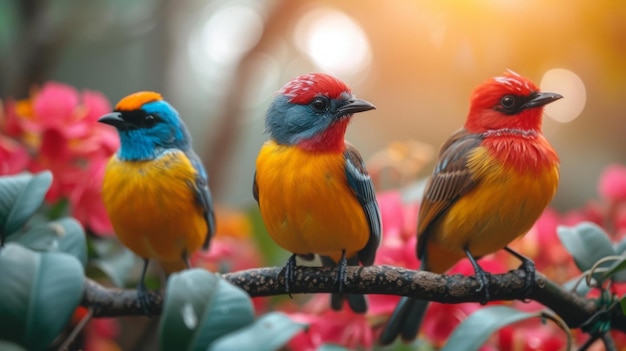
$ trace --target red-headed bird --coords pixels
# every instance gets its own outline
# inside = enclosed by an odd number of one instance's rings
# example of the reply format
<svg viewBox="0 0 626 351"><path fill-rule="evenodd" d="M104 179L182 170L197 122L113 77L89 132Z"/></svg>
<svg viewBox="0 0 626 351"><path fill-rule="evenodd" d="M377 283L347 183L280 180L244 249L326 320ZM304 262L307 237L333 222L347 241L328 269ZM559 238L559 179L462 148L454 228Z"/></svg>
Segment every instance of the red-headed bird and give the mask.
<svg viewBox="0 0 626 351"><path fill-rule="evenodd" d="M541 132L543 106L561 98L560 94L540 92L537 86L528 79L509 71L502 76L490 79L477 87L471 97L469 113L464 128L456 132L441 148L437 164L425 190L419 211L418 220L416 253L421 262L420 269L442 274L465 256L471 261L480 285L479 289L484 289L486 302L489 298L486 274L475 260L503 248L520 259L526 272L526 287L530 289L534 276L534 265L531 261L507 248L509 243L529 230L555 195L559 179L559 157ZM404 297L396 308L380 338L382 344L389 344L400 334L404 340L411 340L416 336L428 302Z"/></svg>
<svg viewBox="0 0 626 351"><path fill-rule="evenodd" d="M311 257L315 254L320 255L325 265L337 264L336 284L339 294L343 288L346 265L372 265L381 239L381 221L372 181L367 172L362 158L356 148L343 139L352 114L375 109L371 103L355 98L345 83L329 75L316 73L297 77L280 89L268 109L265 122L266 131L272 138L262 146L257 159L253 191L266 227L273 240L281 247L293 253L284 268L287 293L292 283L296 256ZM365 298L360 295L347 295L348 303L355 312L364 312L366 308ZM332 308L340 309L343 301L338 293L332 297Z"/></svg>
<svg viewBox="0 0 626 351"><path fill-rule="evenodd" d="M144 280L150 258L158 261L167 273L189 268L189 256L201 247L207 248L216 227L211 197L207 183L207 175L200 160L191 148L191 139L186 127L175 109L156 92L137 92L124 98L117 104L114 112L100 117L99 122L114 126L117 130L121 141L119 149L107 164L103 185L102 194L106 209L116 234L122 243L145 261L138 287L139 301L147 312L147 298Z"/></svg>

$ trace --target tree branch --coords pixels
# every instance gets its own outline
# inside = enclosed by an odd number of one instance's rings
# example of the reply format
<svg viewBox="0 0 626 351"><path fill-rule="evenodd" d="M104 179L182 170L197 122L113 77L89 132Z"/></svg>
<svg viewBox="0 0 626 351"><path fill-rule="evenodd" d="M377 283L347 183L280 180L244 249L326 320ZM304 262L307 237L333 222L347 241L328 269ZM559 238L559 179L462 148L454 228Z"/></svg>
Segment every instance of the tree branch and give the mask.
<svg viewBox="0 0 626 351"><path fill-rule="evenodd" d="M368 267L348 267L345 292L357 294L376 294L408 296L433 301L448 303L479 302L484 296L483 291L477 291L478 285L476 278L459 275L442 275L390 266L370 266ZM526 296L523 291L525 272L521 270L514 270L507 273L488 275L490 301L505 300L534 300L553 310L572 328L580 327L585 321L598 316L600 311L595 302L567 291L537 272L532 291ZM145 315L137 300L136 290L124 290L104 287L87 278L81 306L93 308L94 317L110 317L134 315ZM252 297L271 296L285 294L284 278L279 267L266 267L230 273L222 275L224 279L246 291ZM334 268L298 267L295 271L292 293L334 293L335 272ZM611 322L612 328L626 332L626 316L620 313L606 313ZM162 309L163 298L161 294L153 291L149 293L152 315L159 315Z"/></svg>

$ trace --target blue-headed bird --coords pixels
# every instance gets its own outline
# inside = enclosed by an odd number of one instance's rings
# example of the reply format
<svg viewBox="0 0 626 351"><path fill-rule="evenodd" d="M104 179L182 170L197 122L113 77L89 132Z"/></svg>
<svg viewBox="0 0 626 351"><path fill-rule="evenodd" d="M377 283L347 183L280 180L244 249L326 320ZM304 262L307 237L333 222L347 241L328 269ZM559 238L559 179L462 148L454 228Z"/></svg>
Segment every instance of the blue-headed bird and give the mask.
<svg viewBox="0 0 626 351"><path fill-rule="evenodd" d="M120 100L114 111L101 117L99 122L111 125L117 129L120 139L120 148L111 158L106 167L102 191L103 201L116 234L122 243L144 260L138 291L139 301L146 310L147 296L144 280L150 259L158 261L167 274L190 267L189 256L201 247L207 249L216 227L211 197L208 186L207 174L200 160L192 149L190 135L178 112L156 92L137 92Z"/></svg>
<svg viewBox="0 0 626 351"><path fill-rule="evenodd" d="M489 79L476 88L471 97L470 108L464 127L458 131L442 146L437 164L425 190L418 215L416 255L421 261L420 269L442 274L466 256L472 264L486 303L489 297L487 274L477 263L477 259L504 248L522 261L522 267L526 272L525 289L530 289L535 276L534 263L506 246L529 230L555 195L559 180L559 157L541 131L543 106L562 98L560 94L543 92L529 79L508 70L504 75ZM389 344L399 335L405 340L416 338L428 301L404 297L399 303L380 337L380 344Z"/></svg>
<svg viewBox="0 0 626 351"><path fill-rule="evenodd" d="M371 103L355 98L345 83L327 74L314 73L297 77L281 88L271 103L266 115L265 125L271 139L263 145L257 158L253 190L265 225L271 237L278 245L292 253L284 269L287 293L293 283L293 273L296 263L296 255L304 257L321 256L324 265L337 265L336 285L337 293L332 295L332 308L340 309L343 303L342 289L345 283L345 270L347 265L372 265L381 239L381 219L372 181L367 172L362 158L356 148L343 139L352 114L375 109ZM348 303L355 312L364 312L367 306L363 295L346 295Z"/></svg>

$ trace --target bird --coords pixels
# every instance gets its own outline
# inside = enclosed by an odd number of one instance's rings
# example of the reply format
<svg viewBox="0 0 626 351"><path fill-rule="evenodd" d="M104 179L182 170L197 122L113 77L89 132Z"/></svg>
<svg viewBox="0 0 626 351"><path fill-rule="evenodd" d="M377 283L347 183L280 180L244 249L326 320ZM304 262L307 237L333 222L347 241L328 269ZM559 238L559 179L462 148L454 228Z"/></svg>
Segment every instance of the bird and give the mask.
<svg viewBox="0 0 626 351"><path fill-rule="evenodd" d="M528 231L555 195L559 180L559 157L542 133L543 106L562 98L560 94L543 92L529 79L509 70L502 75L491 78L476 87L471 96L469 112L464 127L454 133L441 147L435 168L426 186L418 214L416 254L420 261L420 270L442 274L466 256L472 263L479 285L484 294L483 305L489 299L487 274L475 261L480 258L503 248L521 260L521 267L526 273L524 290L532 289L535 271L532 261L509 248L508 244ZM404 341L416 338L428 301L403 297L392 314L379 339L381 345L391 344L399 334Z"/></svg>
<svg viewBox="0 0 626 351"><path fill-rule="evenodd" d="M341 310L344 298L355 312L364 312L368 307L363 295L342 295L345 284L346 265L372 265L382 236L381 216L372 180L368 174L363 158L355 147L344 139L347 127L354 114L375 109L374 105L353 95L350 88L342 81L335 77L324 73L310 73L296 77L283 86L275 95L266 113L265 130L271 138L261 146L257 159L253 185L253 194L258 204L263 221L270 236L280 247L292 253L282 271L285 275L286 293L291 294L297 257L308 259L319 256L324 266L336 266L335 287L337 292L331 296L331 307Z"/></svg>
<svg viewBox="0 0 626 351"><path fill-rule="evenodd" d="M120 241L144 261L138 288L138 299L144 311L149 314L147 290L144 281L150 260L156 260L167 274L190 267L189 256L202 247L206 251L215 230L215 218L212 199L208 184L208 176L201 161L192 148L190 135L178 112L155 91L140 91L122 98L115 107L114 111L99 118L99 122L115 127L120 137L120 147L107 163L102 188L102 198L113 228Z"/></svg>

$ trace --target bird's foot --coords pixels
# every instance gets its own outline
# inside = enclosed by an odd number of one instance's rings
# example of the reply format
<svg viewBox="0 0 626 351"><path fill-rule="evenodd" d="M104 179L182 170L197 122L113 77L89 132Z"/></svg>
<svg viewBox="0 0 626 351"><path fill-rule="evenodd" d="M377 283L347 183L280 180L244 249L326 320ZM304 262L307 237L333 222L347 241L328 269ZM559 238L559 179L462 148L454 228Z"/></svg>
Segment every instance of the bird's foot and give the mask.
<svg viewBox="0 0 626 351"><path fill-rule="evenodd" d="M137 295L138 301L142 309L147 316L151 315L150 314L150 299L148 291L144 283L148 268L149 264L149 260L145 258L143 260L143 265L139 285L138 283Z"/></svg>
<svg viewBox="0 0 626 351"><path fill-rule="evenodd" d="M151 311L150 306L150 300L149 293L143 282L143 281L139 283L137 290L137 298L140 305L145 315L149 316Z"/></svg>
<svg viewBox="0 0 626 351"><path fill-rule="evenodd" d="M483 298L478 302L482 305L484 305L490 300L489 287L489 280L488 276L491 275L480 268L480 271L475 271L476 276L479 284L479 287L475 290L478 292L483 291Z"/></svg>
<svg viewBox="0 0 626 351"><path fill-rule="evenodd" d="M474 269L475 273L479 286L476 290L477 292L483 291L484 295L483 298L479 301L481 305L485 305L489 301L490 297L489 290L489 273L485 272L478 264L476 260L471 253L468 248L465 248L465 252L472 265Z"/></svg>
<svg viewBox="0 0 626 351"><path fill-rule="evenodd" d="M536 277L536 268L534 262L530 259L522 255L511 249L507 246L505 250L510 253L517 258L522 262L518 269L525 272L524 286L522 288L525 297L528 298L531 296L533 290L534 284Z"/></svg>
<svg viewBox="0 0 626 351"><path fill-rule="evenodd" d="M345 249L344 251L343 249L341 258L339 261L337 265L337 271L335 279L335 284L334 282L336 292L340 294L344 292L343 291L345 286L346 273L347 265L347 260L345 254Z"/></svg>
<svg viewBox="0 0 626 351"><path fill-rule="evenodd" d="M289 297L292 298L291 289L294 284L294 271L296 267L296 254L292 254L289 258L287 262L279 274L284 274L285 280L285 290Z"/></svg>

